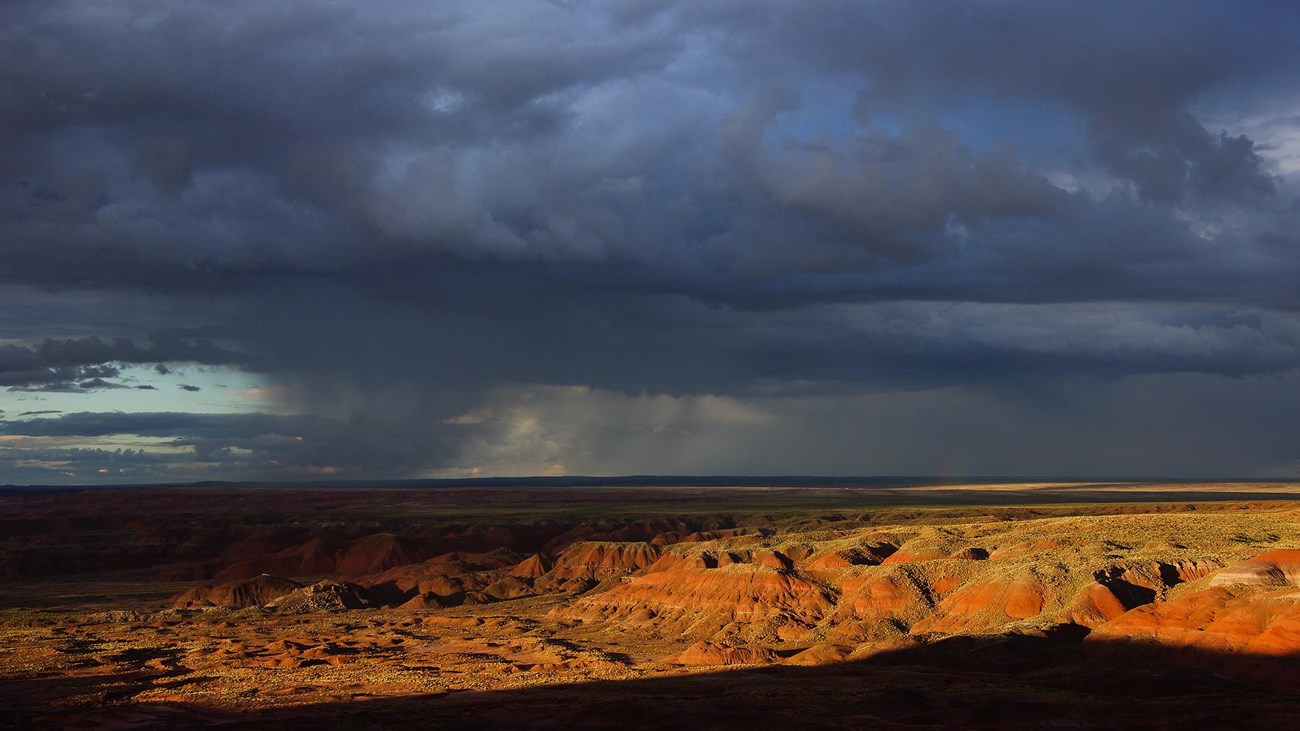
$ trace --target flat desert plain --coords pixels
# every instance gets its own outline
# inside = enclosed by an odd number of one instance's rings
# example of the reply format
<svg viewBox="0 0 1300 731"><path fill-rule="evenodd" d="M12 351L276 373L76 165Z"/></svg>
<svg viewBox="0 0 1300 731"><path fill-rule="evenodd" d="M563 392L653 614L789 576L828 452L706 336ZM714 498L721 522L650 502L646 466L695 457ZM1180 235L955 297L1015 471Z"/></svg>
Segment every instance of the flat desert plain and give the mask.
<svg viewBox="0 0 1300 731"><path fill-rule="evenodd" d="M844 728L1300 728L1300 484L1184 483L888 484L818 486L799 486L233 487L2 490L0 498L0 728Z"/></svg>

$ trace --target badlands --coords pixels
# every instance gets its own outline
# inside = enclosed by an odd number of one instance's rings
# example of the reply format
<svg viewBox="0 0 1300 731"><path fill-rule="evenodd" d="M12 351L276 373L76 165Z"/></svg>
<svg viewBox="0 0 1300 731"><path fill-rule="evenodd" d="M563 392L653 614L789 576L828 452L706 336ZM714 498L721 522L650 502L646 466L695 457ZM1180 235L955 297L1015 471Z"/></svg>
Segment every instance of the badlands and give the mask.
<svg viewBox="0 0 1300 731"><path fill-rule="evenodd" d="M0 500L0 728L1140 728L1300 728L1300 485L1281 483L832 484L701 486L620 482L610 485L291 487L200 486L102 489L3 489Z"/></svg>

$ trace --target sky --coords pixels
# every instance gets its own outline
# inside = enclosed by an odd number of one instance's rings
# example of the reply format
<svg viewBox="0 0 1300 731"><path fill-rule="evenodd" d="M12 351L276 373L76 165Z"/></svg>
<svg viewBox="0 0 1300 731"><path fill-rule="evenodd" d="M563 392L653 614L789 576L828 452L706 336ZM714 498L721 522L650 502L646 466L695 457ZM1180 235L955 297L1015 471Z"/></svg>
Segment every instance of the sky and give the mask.
<svg viewBox="0 0 1300 731"><path fill-rule="evenodd" d="M37 484L621 474L1276 477L1300 476L1300 3L1290 2L790 1L295 0L10 0L0 5L0 483Z"/></svg>

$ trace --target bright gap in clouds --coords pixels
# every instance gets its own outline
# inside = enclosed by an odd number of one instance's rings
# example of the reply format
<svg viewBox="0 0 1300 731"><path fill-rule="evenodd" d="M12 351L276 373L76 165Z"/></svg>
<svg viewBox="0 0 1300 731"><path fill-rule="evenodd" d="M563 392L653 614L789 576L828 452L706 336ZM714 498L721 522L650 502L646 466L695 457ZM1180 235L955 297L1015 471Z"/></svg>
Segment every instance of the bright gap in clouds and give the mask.
<svg viewBox="0 0 1300 731"><path fill-rule="evenodd" d="M273 406L265 395L266 384L260 375L220 366L173 365L164 373L148 366L126 365L121 367L120 376L111 380L116 387L80 389L72 392L0 390L0 416L10 419L46 418L65 413L88 412L142 413L147 412L181 412L210 414L255 412Z"/></svg>

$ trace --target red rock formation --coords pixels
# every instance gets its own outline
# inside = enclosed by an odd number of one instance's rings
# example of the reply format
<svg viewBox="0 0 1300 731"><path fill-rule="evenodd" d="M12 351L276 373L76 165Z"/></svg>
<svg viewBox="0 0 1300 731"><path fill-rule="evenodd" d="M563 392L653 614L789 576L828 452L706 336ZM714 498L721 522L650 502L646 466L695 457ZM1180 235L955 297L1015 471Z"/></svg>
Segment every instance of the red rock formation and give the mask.
<svg viewBox="0 0 1300 731"><path fill-rule="evenodd" d="M1066 621L1086 627L1096 627L1122 615L1126 610L1124 605L1108 587L1094 582L1080 590L1066 610Z"/></svg>
<svg viewBox="0 0 1300 731"><path fill-rule="evenodd" d="M1288 586L1300 586L1300 549L1282 549L1262 553L1248 560L1227 567L1217 572L1210 581L1210 586L1228 586L1236 584L1279 587Z"/></svg>
<svg viewBox="0 0 1300 731"><path fill-rule="evenodd" d="M1137 608L1097 628L1089 639L1157 642L1170 647L1192 647L1223 652L1268 655L1300 654L1300 563L1300 549L1281 549L1264 553L1217 571L1207 583L1208 588Z"/></svg>
<svg viewBox="0 0 1300 731"><path fill-rule="evenodd" d="M263 605L297 590L301 585L287 579L266 575L262 575L257 577L227 582L212 586L193 587L171 598L171 606L179 608L189 608L219 606L236 609Z"/></svg>
<svg viewBox="0 0 1300 731"><path fill-rule="evenodd" d="M1184 559L1171 560L1157 564L1157 569L1164 578L1167 584L1173 584L1193 581L1203 578L1220 569L1222 565L1213 561Z"/></svg>
<svg viewBox="0 0 1300 731"><path fill-rule="evenodd" d="M847 659L852 653L854 648L848 645L829 643L819 643L787 659L785 664L796 665L817 665L841 662Z"/></svg>
<svg viewBox="0 0 1300 731"><path fill-rule="evenodd" d="M522 578L535 579L540 577L553 568L553 562L547 558L539 554L533 554L533 555L517 564L510 572L511 576Z"/></svg>
<svg viewBox="0 0 1300 731"><path fill-rule="evenodd" d="M605 591L582 598L567 607L558 608L551 614L560 619L599 622L632 630L702 638L736 635L754 636L775 632L778 627L811 628L833 610L835 598L833 592L796 574L751 564L714 569L688 569L661 571L632 578Z"/></svg>
<svg viewBox="0 0 1300 731"><path fill-rule="evenodd" d="M218 572L214 577L218 581L249 578L265 573L274 575L295 577L327 575L335 571L335 562L333 553L323 539L315 538L305 543L287 548L272 554L244 560L235 563Z"/></svg>
<svg viewBox="0 0 1300 731"><path fill-rule="evenodd" d="M428 553L420 547L412 544L391 533L381 533L368 536L352 541L337 559L335 570L338 574L354 576L376 573L395 567L422 561L428 557Z"/></svg>
<svg viewBox="0 0 1300 731"><path fill-rule="evenodd" d="M793 560L780 551L766 550L762 550L753 552L751 560L754 564L768 567L779 570L787 570L793 567Z"/></svg>
<svg viewBox="0 0 1300 731"><path fill-rule="evenodd" d="M1222 652L1241 652L1264 655L1300 654L1300 591L1293 588L1274 589L1240 585L1214 587L1166 601L1142 606L1096 628L1089 640L1121 640L1156 642L1169 647L1191 647Z"/></svg>
<svg viewBox="0 0 1300 731"><path fill-rule="evenodd" d="M684 555L671 552L665 552L655 562L645 569L645 573L684 569L698 569L717 568L718 564L717 557L709 551L694 555Z"/></svg>
<svg viewBox="0 0 1300 731"><path fill-rule="evenodd" d="M935 603L957 584L960 567L950 562L923 565L895 564L845 570L839 580L840 602L834 615L827 623L827 638L846 642L879 641L904 633L911 625L933 613Z"/></svg>
<svg viewBox="0 0 1300 731"><path fill-rule="evenodd" d="M621 543L597 542L585 542L572 545L561 553L551 570L537 580L536 585L540 591L562 591L587 588L598 581L621 576L626 576L651 566L660 557L660 548L645 542Z"/></svg>
<svg viewBox="0 0 1300 731"><path fill-rule="evenodd" d="M1012 621L1036 616L1042 611L1046 602L1046 592L1038 582L1028 578L1010 579L997 578L970 582L957 589L937 606L934 615L923 619L912 627L912 634L937 633L950 634L998 629Z"/></svg>
<svg viewBox="0 0 1300 731"><path fill-rule="evenodd" d="M837 617L848 620L869 621L893 618L930 607L924 591L911 576L901 572L876 572L865 576L855 576L844 580L840 585L842 599Z"/></svg>
<svg viewBox="0 0 1300 731"><path fill-rule="evenodd" d="M478 571L476 565L457 561L430 561L395 567L378 574L358 579L360 583L370 586L389 584L402 591L434 591L443 595L469 589L479 589L503 575L497 571Z"/></svg>

